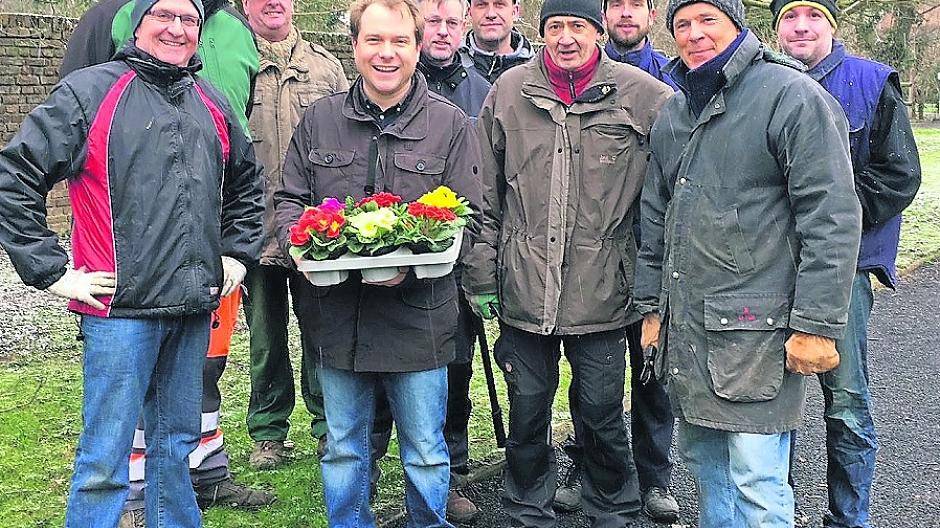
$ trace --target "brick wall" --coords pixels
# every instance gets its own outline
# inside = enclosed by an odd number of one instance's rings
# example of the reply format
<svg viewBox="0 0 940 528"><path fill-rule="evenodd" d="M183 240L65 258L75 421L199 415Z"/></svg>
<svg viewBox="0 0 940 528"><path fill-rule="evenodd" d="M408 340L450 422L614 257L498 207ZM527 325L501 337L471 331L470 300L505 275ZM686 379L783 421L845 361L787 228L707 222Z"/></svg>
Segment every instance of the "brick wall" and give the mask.
<svg viewBox="0 0 940 528"><path fill-rule="evenodd" d="M58 79L58 70L67 42L76 20L49 16L0 13L0 143L5 144L14 136L27 113L43 101ZM304 33L305 38L324 46L340 59L351 81L355 72L349 36L339 34ZM67 233L71 215L64 183L56 186L47 198L48 224L58 233Z"/></svg>
<svg viewBox="0 0 940 528"><path fill-rule="evenodd" d="M26 114L44 100L49 91L58 79L58 68L62 58L66 41L71 33L74 21L69 19L45 16L12 14L0 14L0 140L4 145L15 134ZM60 232L67 231L70 219L70 211L64 185L58 185L47 198L48 220L51 227Z"/></svg>

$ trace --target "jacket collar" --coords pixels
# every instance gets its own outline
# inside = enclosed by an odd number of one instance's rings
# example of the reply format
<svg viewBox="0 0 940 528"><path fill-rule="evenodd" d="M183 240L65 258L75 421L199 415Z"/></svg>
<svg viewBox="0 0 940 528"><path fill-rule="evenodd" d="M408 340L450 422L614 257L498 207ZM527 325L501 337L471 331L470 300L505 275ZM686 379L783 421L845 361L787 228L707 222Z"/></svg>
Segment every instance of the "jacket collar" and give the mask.
<svg viewBox="0 0 940 528"><path fill-rule="evenodd" d="M281 75L286 79L295 77L304 82L309 75L309 68L305 59L309 49L310 43L304 40L302 36L298 33L297 39L291 51L290 59ZM278 68L276 63L267 58L259 56L259 72L271 67Z"/></svg>
<svg viewBox="0 0 940 528"><path fill-rule="evenodd" d="M198 54L194 54L187 66L183 67L169 64L158 59L139 48L134 44L129 44L115 54L114 59L124 61L144 80L154 85L171 88L176 87L185 88L192 84L195 73L203 67Z"/></svg>
<svg viewBox="0 0 940 528"><path fill-rule="evenodd" d="M518 68L524 68L524 75L521 92L522 96L529 100L536 106L550 112L557 122L562 122L565 111L563 103L552 88L541 55L548 52L543 47L534 58ZM587 113L607 107L606 99L616 93L618 88L613 71L614 61L604 53L600 53L600 60L593 78L579 97L574 100L571 106L567 109L567 113Z"/></svg>
<svg viewBox="0 0 940 528"><path fill-rule="evenodd" d="M616 45L610 39L606 44L604 50L610 58L618 62L630 64L645 70L642 66L652 63L652 53L653 49L649 37L645 39L644 45L640 50L623 52L619 51Z"/></svg>
<svg viewBox="0 0 940 528"><path fill-rule="evenodd" d="M510 44L512 48L511 52L507 54L498 54L480 49L477 45L472 31L468 33L465 39L465 47L471 55L497 56L509 59L528 59L534 56L533 48L529 40L521 33L515 29L512 29L510 35Z"/></svg>
<svg viewBox="0 0 940 528"><path fill-rule="evenodd" d="M832 52L824 58L814 67L806 72L808 75L818 82L824 78L843 62L847 55L844 44L840 41L834 39Z"/></svg>
<svg viewBox="0 0 940 528"><path fill-rule="evenodd" d="M429 101L428 88L424 75L416 72L412 78L414 92L410 98L406 98L406 104L396 122L381 131L381 134L388 134L404 140L421 140L427 137L429 128L429 113L427 109ZM366 97L362 87L363 81L361 75L354 83L345 96L342 111L344 117L356 121L373 123L373 118L369 112L359 100Z"/></svg>

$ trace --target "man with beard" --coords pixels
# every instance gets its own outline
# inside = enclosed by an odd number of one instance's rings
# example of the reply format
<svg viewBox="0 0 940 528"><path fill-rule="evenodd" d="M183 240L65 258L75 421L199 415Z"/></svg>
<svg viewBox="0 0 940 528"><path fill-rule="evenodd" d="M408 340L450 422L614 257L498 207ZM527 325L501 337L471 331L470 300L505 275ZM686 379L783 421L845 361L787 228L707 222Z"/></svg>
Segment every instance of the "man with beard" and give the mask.
<svg viewBox="0 0 940 528"><path fill-rule="evenodd" d="M191 474L201 507L217 505L253 509L268 505L275 500L274 495L238 484L232 479L222 431L219 426L221 399L218 383L225 368L230 340L236 321L242 292L238 289L222 300L218 309L213 313L210 343L203 369L202 440L190 457ZM251 106L252 85L258 70L259 59L252 32L244 18L225 0L205 0L205 18L201 27L198 54L204 65L197 75L204 78L223 94L235 112L243 133L247 135L247 112ZM61 77L81 68L106 62L132 37L132 13L135 0L103 0L90 9L81 19L69 40L60 71ZM130 464L131 491L121 521L122 527L143 526L143 494L146 445L143 430L143 424L139 422Z"/></svg>
<svg viewBox="0 0 940 528"><path fill-rule="evenodd" d="M809 76L820 83L842 106L850 125L850 142L855 188L862 206L863 229L859 255L851 296L846 335L835 342L842 361L837 368L818 377L824 395L827 457L828 509L822 525L834 528L869 528L870 493L878 444L870 409L867 328L873 304L871 275L893 290L898 280L895 267L901 224L901 213L912 201L920 185L921 171L917 148L902 95L897 72L889 66L851 55L835 36L840 11L835 0L794 1L774 0L771 9L781 49L807 67Z"/></svg>
<svg viewBox="0 0 940 528"><path fill-rule="evenodd" d="M518 0L472 0L469 8L472 30L466 37L464 51L468 63L472 64L491 84L504 72L514 66L525 63L533 56L533 48L528 39L520 32L513 28L514 21L520 16L521 6Z"/></svg>
<svg viewBox="0 0 940 528"><path fill-rule="evenodd" d="M673 436L674 419L666 390L654 377L644 384L640 382L644 352L640 346L640 323L635 323L626 327L631 369L631 435L634 458L637 468L645 513L653 519L662 522L674 522L678 516L678 504L668 490L671 478L672 463L669 454ZM673 88L678 89L672 80L662 69L669 61L667 57L653 49L648 35L657 14L651 0L609 0L605 5L604 19L609 38L604 50L611 59L638 67ZM564 511L574 511L580 508L580 486L582 440L577 436L581 430L575 386L570 386L569 399L575 433L563 447L573 462L563 477L554 499L555 508ZM639 217L634 220L634 232L638 246L640 242Z"/></svg>
<svg viewBox="0 0 940 528"><path fill-rule="evenodd" d="M425 0L420 3L425 25L421 52L417 68L425 76L429 89L455 104L469 116L475 119L491 86L472 66L463 66L458 55L466 26L467 0ZM468 426L471 413L470 387L475 331L478 320L461 294L458 298L459 307L458 324L455 342L455 359L447 366L448 392L444 434L451 462L451 487L456 488L469 474ZM372 489L377 491L377 482L381 473L377 462L386 454L391 434L392 416L386 399L379 396L376 400L376 417L372 436L373 448ZM451 489L447 501L447 518L455 523L470 524L476 517L479 509L457 489ZM455 278L459 287L461 271L459 265L455 270Z"/></svg>

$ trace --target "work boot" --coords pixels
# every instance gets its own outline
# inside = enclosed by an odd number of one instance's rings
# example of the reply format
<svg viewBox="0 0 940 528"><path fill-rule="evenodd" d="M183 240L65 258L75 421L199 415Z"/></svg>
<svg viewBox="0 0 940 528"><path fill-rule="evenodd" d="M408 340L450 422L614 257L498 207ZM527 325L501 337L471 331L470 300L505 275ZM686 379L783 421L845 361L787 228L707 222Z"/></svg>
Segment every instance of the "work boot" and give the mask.
<svg viewBox="0 0 940 528"><path fill-rule="evenodd" d="M126 510L121 514L118 528L146 528L145 519L145 512L144 508L137 508L139 509Z"/></svg>
<svg viewBox="0 0 940 528"><path fill-rule="evenodd" d="M249 457L249 463L251 467L257 470L268 470L273 469L287 460L288 456L288 451L283 441L269 440L256 442L253 450Z"/></svg>
<svg viewBox="0 0 940 528"><path fill-rule="evenodd" d="M463 524L471 524L480 512L472 501L464 496L459 491L451 490L448 495L446 507L446 519L454 523Z"/></svg>
<svg viewBox="0 0 940 528"><path fill-rule="evenodd" d="M555 492L553 504L554 509L564 512L573 512L581 509L581 466L573 461L563 476L560 483Z"/></svg>
<svg viewBox="0 0 940 528"><path fill-rule="evenodd" d="M247 510L256 510L269 505L276 501L276 496L270 493L238 484L230 477L219 482L211 484L198 486L195 490L199 507L203 509L215 506L222 506Z"/></svg>
<svg viewBox="0 0 940 528"><path fill-rule="evenodd" d="M664 523L675 523L678 519L679 507L675 498L665 489L658 487L652 487L644 493L642 498L643 506L643 513L650 517L654 521Z"/></svg>

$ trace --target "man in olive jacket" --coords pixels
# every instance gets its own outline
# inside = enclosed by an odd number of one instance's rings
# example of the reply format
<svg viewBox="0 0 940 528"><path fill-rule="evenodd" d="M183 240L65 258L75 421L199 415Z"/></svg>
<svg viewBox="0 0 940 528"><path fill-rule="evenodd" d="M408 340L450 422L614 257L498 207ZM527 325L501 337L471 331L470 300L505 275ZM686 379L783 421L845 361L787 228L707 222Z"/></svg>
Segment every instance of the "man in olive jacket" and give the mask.
<svg viewBox="0 0 940 528"><path fill-rule="evenodd" d="M768 51L744 25L744 8L740 0L671 0L666 23L675 36L679 55L666 69L681 89L664 107L651 132L652 157L641 200L642 243L638 257L636 303L644 318L642 346L659 345L656 373L667 384L678 423L679 449L696 479L699 495L700 527L774 527L793 526L793 491L787 483L789 432L800 425L804 398L804 375L829 370L839 363L833 340L843 334L860 235L861 210L854 191L845 116L835 100L788 58Z"/></svg>
<svg viewBox="0 0 940 528"><path fill-rule="evenodd" d="M483 146L484 226L466 264L463 281L473 308L487 318L498 312L502 331L494 353L509 385L510 419L503 504L516 526L555 526L551 505L557 480L550 438L551 406L557 386L560 347L563 342L577 388L571 406L580 406L585 440L583 506L595 527L622 526L640 509L637 477L622 416L626 354L625 327L639 318L632 306L631 293L636 250L632 228L635 203L646 171L648 134L658 110L672 92L669 87L637 69L614 62L596 45L603 30L600 2L588 0L548 0L541 10L541 29L547 47L529 63L507 71L495 82L476 123Z"/></svg>
<svg viewBox="0 0 940 528"><path fill-rule="evenodd" d="M376 393L380 385L385 391L397 426L407 486L406 497L411 527L451 527L444 518L449 485L449 458L443 432L447 399L447 365L453 360L458 311L458 291L453 274L434 279L417 279L411 270L387 282L365 285L354 271L347 280L335 286L318 287L305 283L294 300L306 349L316 351L327 421L328 443L321 465L329 526L375 526L369 503L370 437ZM469 117L444 98L429 92L424 76L415 72L424 21L414 0L358 0L350 7L350 25L356 67L361 75L348 92L319 99L305 113L288 148L281 189L274 194L277 234L283 250L289 248L289 230L307 205L320 203L323 198L352 196L358 199L377 191L391 192L410 202L443 184L479 208L479 148ZM469 222L466 236L472 239L478 230L476 219Z"/></svg>
<svg viewBox="0 0 940 528"><path fill-rule="evenodd" d="M249 23L257 38L260 66L254 89L254 109L249 118L249 127L256 154L264 166L266 191L265 236L260 265L248 273L245 282L247 293L245 299L246 317L250 328L251 388L247 419L249 436L256 443L248 462L257 469L271 469L284 460L290 417L294 407L294 380L288 345L288 291L296 292L298 282L306 280L293 269L292 261L277 244L275 235L273 192L280 185L283 161L292 135L305 110L318 98L347 90L349 85L339 61L322 46L306 41L292 22L293 0L243 0L243 6ZM302 348L301 367L301 394L311 417L311 432L318 441L318 453L324 447L326 430L321 391L311 351Z"/></svg>

